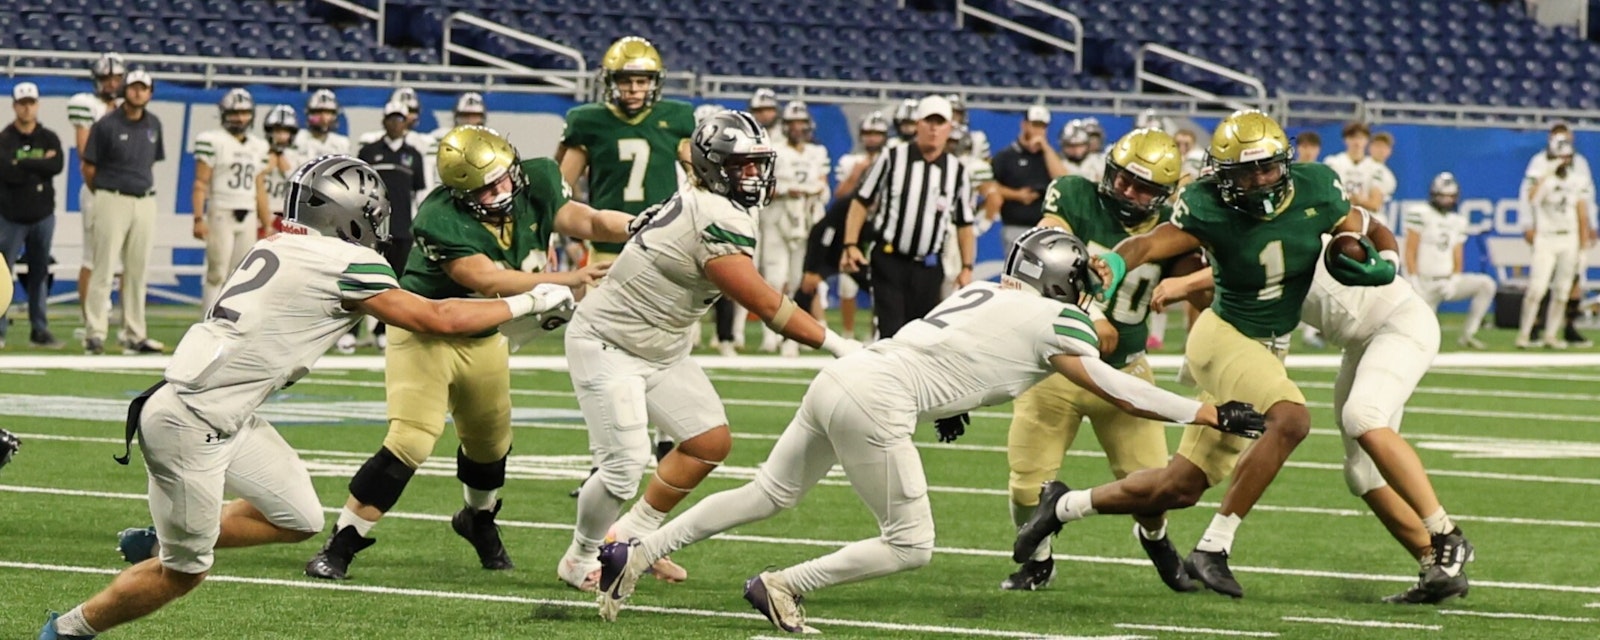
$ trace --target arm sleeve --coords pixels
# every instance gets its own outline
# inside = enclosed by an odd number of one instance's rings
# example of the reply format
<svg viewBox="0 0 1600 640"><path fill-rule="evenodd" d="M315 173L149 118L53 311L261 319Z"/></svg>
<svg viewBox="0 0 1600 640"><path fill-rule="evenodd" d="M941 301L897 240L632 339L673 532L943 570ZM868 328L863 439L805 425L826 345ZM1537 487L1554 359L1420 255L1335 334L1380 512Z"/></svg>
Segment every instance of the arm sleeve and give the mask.
<svg viewBox="0 0 1600 640"><path fill-rule="evenodd" d="M69 101L68 108L69 121L74 128L91 128L95 122L95 118L93 114L93 110L89 103L79 99L86 94L74 95Z"/></svg>
<svg viewBox="0 0 1600 640"><path fill-rule="evenodd" d="M359 302L385 291L399 288L396 275L390 265L375 252L368 251L352 259L338 276L337 282L340 302Z"/></svg>
<svg viewBox="0 0 1600 640"><path fill-rule="evenodd" d="M1082 357L1082 362L1086 371L1100 389L1108 395L1121 400L1146 411L1157 414L1175 423L1192 424L1203 405L1199 401L1183 397L1160 388L1146 381L1118 370L1096 358Z"/></svg>
<svg viewBox="0 0 1600 640"><path fill-rule="evenodd" d="M898 155L897 150L886 150L879 154L871 168L863 179L856 193L856 199L864 204L870 205L875 202L892 172L890 168L891 158Z"/></svg>

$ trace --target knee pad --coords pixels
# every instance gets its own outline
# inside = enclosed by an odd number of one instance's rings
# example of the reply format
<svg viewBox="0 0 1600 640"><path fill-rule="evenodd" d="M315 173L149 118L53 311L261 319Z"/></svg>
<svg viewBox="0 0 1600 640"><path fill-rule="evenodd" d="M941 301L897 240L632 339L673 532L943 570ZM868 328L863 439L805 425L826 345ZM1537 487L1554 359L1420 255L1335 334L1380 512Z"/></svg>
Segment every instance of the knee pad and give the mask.
<svg viewBox="0 0 1600 640"><path fill-rule="evenodd" d="M388 432L383 442L383 449L412 469L419 468L431 454L438 438L413 422L401 419L391 419Z"/></svg>
<svg viewBox="0 0 1600 640"><path fill-rule="evenodd" d="M602 453L598 459L596 477L613 497L625 501L633 498L637 492L650 456L650 448L646 447L627 447L620 451L610 451Z"/></svg>
<svg viewBox="0 0 1600 640"><path fill-rule="evenodd" d="M349 489L351 496L360 502L386 512L394 507L415 472L414 468L410 467L385 447L366 462L351 479Z"/></svg>
<svg viewBox="0 0 1600 640"><path fill-rule="evenodd" d="M909 546L890 543L896 559L902 571L918 569L930 563L933 556L933 545L931 541L929 543Z"/></svg>
<svg viewBox="0 0 1600 640"><path fill-rule="evenodd" d="M757 471L755 483L771 508L765 517L769 517L781 511L791 509L798 504L804 493L797 488L784 486L778 483L765 473L764 468Z"/></svg>
<svg viewBox="0 0 1600 640"><path fill-rule="evenodd" d="M1344 475L1348 488L1354 496L1361 497L1375 490L1388 486L1386 481L1368 456L1357 457L1347 456L1344 465Z"/></svg>
<svg viewBox="0 0 1600 640"><path fill-rule="evenodd" d="M458 447L457 458L457 479L471 489L482 491L498 490L505 485L507 457L502 457L496 461L488 463L482 463L474 461L467 456L463 448Z"/></svg>
<svg viewBox="0 0 1600 640"><path fill-rule="evenodd" d="M1389 428L1393 425L1387 424L1389 417L1385 412L1369 403L1360 401L1347 401L1340 411L1339 420L1341 429L1345 437L1354 440L1375 429Z"/></svg>

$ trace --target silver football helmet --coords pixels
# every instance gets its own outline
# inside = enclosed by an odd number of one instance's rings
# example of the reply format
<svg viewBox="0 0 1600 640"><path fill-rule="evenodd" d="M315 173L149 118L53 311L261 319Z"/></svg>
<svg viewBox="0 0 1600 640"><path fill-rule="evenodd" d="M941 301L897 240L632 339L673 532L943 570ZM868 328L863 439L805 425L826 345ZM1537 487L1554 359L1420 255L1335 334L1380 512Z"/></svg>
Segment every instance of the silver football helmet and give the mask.
<svg viewBox="0 0 1600 640"><path fill-rule="evenodd" d="M254 101L250 93L245 88L233 88L223 95L218 104L223 127L227 132L235 136L240 136L246 133L254 121Z"/></svg>
<svg viewBox="0 0 1600 640"><path fill-rule="evenodd" d="M337 121L340 110L340 105L337 97L334 92L328 89L319 89L311 94L306 103L305 111L307 127L318 134L333 130L337 127ZM331 113L331 117L313 117L319 112Z"/></svg>
<svg viewBox="0 0 1600 640"><path fill-rule="evenodd" d="M814 130L814 123L806 103L799 100L793 100L786 104L782 111L781 120L785 137L792 143L803 143L811 141Z"/></svg>
<svg viewBox="0 0 1600 640"><path fill-rule="evenodd" d="M1037 291L1043 296L1062 302L1081 306L1081 300L1090 289L1090 255L1086 246L1079 238L1057 227L1037 227L1024 233L1009 250L1002 272L1002 283L1008 279Z"/></svg>
<svg viewBox="0 0 1600 640"><path fill-rule="evenodd" d="M466 124L473 124L482 125L486 124L486 108L483 96L477 92L466 92L459 96L454 109L454 124L458 126ZM477 116L476 122L471 120L471 116Z"/></svg>
<svg viewBox="0 0 1600 640"><path fill-rule="evenodd" d="M1430 184L1429 195L1429 203L1439 211L1447 213L1454 211L1459 201L1460 191L1459 185L1452 172L1442 172L1434 177Z"/></svg>
<svg viewBox="0 0 1600 640"><path fill-rule="evenodd" d="M860 123L859 133L875 133L888 134L890 126L889 120L885 117L881 111L873 111L863 118Z"/></svg>
<svg viewBox="0 0 1600 640"><path fill-rule="evenodd" d="M281 104L272 107L267 113L263 120L263 131L269 134L276 129L288 129L292 131L298 131L299 127L297 113L291 105Z"/></svg>
<svg viewBox="0 0 1600 640"><path fill-rule="evenodd" d="M718 104L708 103L697 106L693 112L694 119L697 126L712 116L727 110Z"/></svg>
<svg viewBox="0 0 1600 640"><path fill-rule="evenodd" d="M750 110L765 108L771 108L776 109L779 105L775 90L768 88L758 88L752 95L748 102L748 106Z"/></svg>
<svg viewBox="0 0 1600 640"><path fill-rule="evenodd" d="M748 112L726 111L712 116L696 127L690 143L691 166L697 182L713 193L724 196L745 207L763 207L770 203L775 191L774 165L776 154L766 131ZM755 167L753 174L746 168Z"/></svg>
<svg viewBox="0 0 1600 640"><path fill-rule="evenodd" d="M408 87L403 87L395 90L389 98L388 102L400 102L405 105L409 113L416 113L420 112L420 101L415 89Z"/></svg>
<svg viewBox="0 0 1600 640"><path fill-rule="evenodd" d="M385 185L377 172L365 162L349 156L328 154L303 165L289 178L289 188L285 203L283 228L285 232L334 237L350 243L381 251L389 241L388 226L391 209Z"/></svg>
<svg viewBox="0 0 1600 640"><path fill-rule="evenodd" d="M121 79L115 77L125 75L127 70L123 57L119 54L114 52L106 52L89 66L95 87L95 93L103 100L109 100L117 96L122 88Z"/></svg>

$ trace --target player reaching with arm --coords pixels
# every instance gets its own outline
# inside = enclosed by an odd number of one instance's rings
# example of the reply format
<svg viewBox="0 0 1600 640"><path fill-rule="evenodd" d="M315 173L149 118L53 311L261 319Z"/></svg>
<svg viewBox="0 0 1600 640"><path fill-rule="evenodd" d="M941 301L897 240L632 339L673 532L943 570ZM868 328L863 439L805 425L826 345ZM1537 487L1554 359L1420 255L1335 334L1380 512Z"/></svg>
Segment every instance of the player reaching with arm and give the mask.
<svg viewBox="0 0 1600 640"><path fill-rule="evenodd" d="M306 468L280 434L256 412L266 400L305 375L331 344L365 313L413 331L464 334L488 330L515 317L546 311L571 300L565 287L548 287L498 300L427 299L400 289L393 272L378 253L389 208L382 182L371 168L352 158L330 155L303 166L293 175L282 233L257 243L239 270L233 273L204 321L191 327L177 346L163 380L135 400L127 438L138 432L150 485L150 510L156 526L124 532L121 549L134 566L119 574L105 590L61 616L52 613L38 636L42 640L85 639L154 612L198 587L212 567L215 548L301 542L317 534L323 526L322 509ZM224 489L239 499L223 504Z"/></svg>
<svg viewBox="0 0 1600 640"><path fill-rule="evenodd" d="M627 247L606 280L581 305L565 335L572 382L590 434L590 450L599 468L581 487L573 541L557 568L559 578L575 588L589 590L599 578L599 548L608 534L622 541L649 534L728 454L732 441L722 403L700 366L688 356L694 340L691 332L719 296L730 296L786 338L840 356L860 348L860 344L833 333L764 281L754 266L756 212L773 198L775 151L765 130L747 113L729 111L711 117L697 127L691 142L692 182L657 208L641 216ZM647 421L679 444L660 461L642 499L618 520L622 504L634 497L652 451ZM661 578L683 579L681 567L662 565Z"/></svg>
<svg viewBox="0 0 1600 640"><path fill-rule="evenodd" d="M918 423L933 421L943 441L963 434L967 411L1006 402L1055 372L1122 410L1147 418L1199 424L1245 436L1259 435L1263 417L1239 402L1218 406L1180 397L1103 363L1094 330L1082 305L1089 286L1089 252L1079 239L1060 229L1038 228L1028 231L1010 250L999 285L982 281L966 287L892 337L824 368L808 388L797 413L750 484L705 498L666 526L642 539L608 545L599 601L601 616L613 620L653 559L734 527L769 518L793 506L838 463L879 524L881 535L851 544L832 554L778 571L766 571L746 581L745 598L780 630L810 632L798 603L803 594L830 586L879 577L924 566L933 558L934 526L921 459L911 437Z"/></svg>
<svg viewBox="0 0 1600 640"><path fill-rule="evenodd" d="M306 574L317 578L344 579L355 554L375 543L369 534L383 514L394 507L414 473L432 453L450 415L461 444L456 453L457 477L463 484L465 506L452 518L452 529L472 544L484 569L500 570L513 568L495 524L511 444L509 358L506 339L491 328L464 338L436 338L391 326L385 353L388 432L379 451L365 462L349 483L350 494L325 547L305 565ZM522 160L512 145L493 129L463 125L440 141L439 159L442 187L428 195L411 226L415 242L399 284L407 290L432 299L468 296L497 297L517 295L547 282L577 289L593 284L609 267L605 263L570 272L544 272L551 233L605 241L626 239L629 217L617 212L596 210L570 199L553 161L546 159Z"/></svg>
<svg viewBox="0 0 1600 640"><path fill-rule="evenodd" d="M1071 491L1060 481L1047 484L1033 518L1020 530L1012 559L1021 562L1064 523L1099 513L1146 513L1192 506L1207 489L1234 475L1219 511L1186 563L1190 577L1219 592L1242 598L1243 591L1227 565L1235 531L1311 426L1304 397L1281 363L1322 252L1321 235L1328 232L1368 233L1367 214L1347 202L1337 175L1321 164L1289 164L1293 150L1280 125L1258 110L1243 110L1226 117L1214 132L1209 151L1214 172L1181 191L1171 221L1123 242L1097 262L1096 269L1109 284L1107 298L1115 299L1127 268L1192 252L1204 245L1212 259L1217 291L1212 307L1201 314L1192 329L1185 353L1185 367L1210 397L1236 398L1265 410L1267 434L1245 452L1246 440L1210 430L1189 428L1171 462L1161 470L1147 470L1090 490ZM1348 285L1377 286L1394 281L1398 257L1393 236L1379 223L1359 242L1368 251L1365 262L1343 256L1334 262L1333 275Z"/></svg>

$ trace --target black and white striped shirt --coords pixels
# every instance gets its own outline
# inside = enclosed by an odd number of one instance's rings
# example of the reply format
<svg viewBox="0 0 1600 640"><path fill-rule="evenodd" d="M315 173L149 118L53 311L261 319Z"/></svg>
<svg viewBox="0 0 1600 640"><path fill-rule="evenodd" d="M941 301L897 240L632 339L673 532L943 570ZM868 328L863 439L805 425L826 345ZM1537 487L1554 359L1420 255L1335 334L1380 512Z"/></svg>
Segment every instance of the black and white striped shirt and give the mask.
<svg viewBox="0 0 1600 640"><path fill-rule="evenodd" d="M889 252L920 260L939 253L947 236L946 230L949 225L966 226L973 224L974 216L968 170L958 157L944 152L930 163L913 142L888 149L881 153L858 189L856 199L866 205L878 204L870 219L881 245Z"/></svg>

